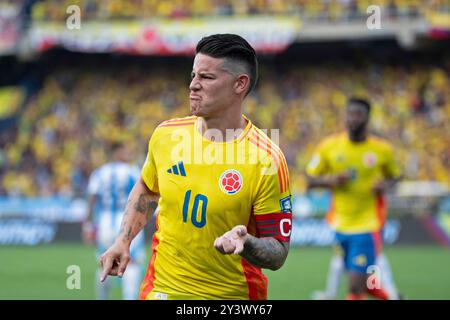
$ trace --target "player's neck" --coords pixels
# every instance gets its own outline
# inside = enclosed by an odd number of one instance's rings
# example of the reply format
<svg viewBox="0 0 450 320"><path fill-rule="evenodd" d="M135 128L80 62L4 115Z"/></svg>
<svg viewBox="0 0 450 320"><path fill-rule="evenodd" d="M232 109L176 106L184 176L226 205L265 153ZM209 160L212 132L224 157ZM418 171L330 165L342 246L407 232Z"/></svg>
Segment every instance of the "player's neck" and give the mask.
<svg viewBox="0 0 450 320"><path fill-rule="evenodd" d="M367 135L367 130L364 130L360 132L353 132L349 131L348 133L348 137L350 141L356 143L360 143L366 141L367 139L368 133Z"/></svg>
<svg viewBox="0 0 450 320"><path fill-rule="evenodd" d="M208 140L219 142L225 142L230 141L236 139L241 131L237 129L241 129L244 130L247 125L247 120L245 120L241 113L234 115L226 115L223 117L219 117L199 118L199 125L200 133ZM221 136L213 133L217 130L221 132ZM237 133L234 136L229 134L234 131Z"/></svg>

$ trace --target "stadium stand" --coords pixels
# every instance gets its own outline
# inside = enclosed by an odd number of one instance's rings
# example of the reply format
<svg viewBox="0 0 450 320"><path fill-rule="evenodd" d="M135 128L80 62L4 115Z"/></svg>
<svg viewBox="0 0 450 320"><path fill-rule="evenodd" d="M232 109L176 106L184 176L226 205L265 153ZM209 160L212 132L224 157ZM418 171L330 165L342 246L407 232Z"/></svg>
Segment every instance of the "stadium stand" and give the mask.
<svg viewBox="0 0 450 320"><path fill-rule="evenodd" d="M149 60L112 57L86 57L63 54L56 58L47 58L53 63L48 68L40 91L32 97L21 117L17 131L2 147L4 161L0 173L0 194L21 194L29 196L58 195L83 196L89 172L107 159L106 144L116 140L124 140L133 146L137 156L136 162L140 164L143 160L148 139L156 125L165 119L188 115L188 87L191 62L189 58L177 58ZM289 164L295 193L304 191L303 171L314 147L323 135L340 130L346 96L354 93L372 98L373 104L372 128L377 133L393 141L398 147L398 154L408 179L419 180L450 181L450 157L448 124L450 120L450 60L424 61L401 58L394 63L372 60L349 63L329 62L312 65L305 61L280 57L273 61L262 60L261 78L268 79L247 99L245 112L262 128L280 128L280 142Z"/></svg>
<svg viewBox="0 0 450 320"><path fill-rule="evenodd" d="M366 15L367 7L374 4L379 5L391 18L406 17L412 17L425 14L429 10L448 10L449 6L448 2L440 0L379 0L375 1L363 0L322 0L318 1L300 0L247 0L243 1L231 0L216 0L212 1L202 0L185 0L167 1L145 0L120 0L108 1L88 0L68 1L62 1L65 7L76 4L83 8L82 14L88 19L127 19L161 17L180 18L198 16L211 16L216 15L227 16L234 15L285 14L295 14L307 19L332 21L339 20L350 20ZM65 11L61 10L61 1L53 0L45 0L37 3L33 8L32 15L34 19L41 20L60 21L66 18Z"/></svg>

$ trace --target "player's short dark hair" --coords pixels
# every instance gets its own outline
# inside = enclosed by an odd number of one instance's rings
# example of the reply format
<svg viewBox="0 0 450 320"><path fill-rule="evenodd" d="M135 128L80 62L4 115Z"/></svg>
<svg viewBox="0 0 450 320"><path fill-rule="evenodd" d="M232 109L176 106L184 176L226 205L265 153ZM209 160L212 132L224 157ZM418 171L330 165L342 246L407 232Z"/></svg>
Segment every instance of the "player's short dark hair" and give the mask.
<svg viewBox="0 0 450 320"><path fill-rule="evenodd" d="M238 35L234 34L215 34L203 38L199 41L196 47L196 54L201 53L214 58L225 58L245 65L247 71L250 79L249 89L247 90L246 95L255 87L258 77L258 62L255 50L253 48L245 39Z"/></svg>
<svg viewBox="0 0 450 320"><path fill-rule="evenodd" d="M351 97L348 101L348 105L353 104L357 104L366 108L368 114L370 114L371 110L371 105L369 101L367 99L359 97Z"/></svg>

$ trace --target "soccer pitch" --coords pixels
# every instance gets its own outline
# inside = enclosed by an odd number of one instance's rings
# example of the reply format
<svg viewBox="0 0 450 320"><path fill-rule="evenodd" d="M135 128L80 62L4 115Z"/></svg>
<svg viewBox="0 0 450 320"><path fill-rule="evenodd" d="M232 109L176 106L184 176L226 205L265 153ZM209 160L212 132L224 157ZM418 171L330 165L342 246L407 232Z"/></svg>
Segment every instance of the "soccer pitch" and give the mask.
<svg viewBox="0 0 450 320"><path fill-rule="evenodd" d="M95 248L78 244L54 244L32 247L0 246L0 299L95 299L94 283L96 263L95 258ZM385 248L385 252L390 260L397 285L406 299L450 299L450 249L440 247L421 247L415 246L405 247L395 246ZM304 247L302 248L292 248L285 265L278 271L264 271L269 279L269 299L280 299L299 300L310 299L312 291L325 287L325 279L329 261L332 251L328 248L320 248ZM80 267L81 273L81 289L68 290L66 286L67 279L71 275L66 272L69 265L76 265ZM116 288L112 297L121 299L120 291ZM345 281L341 289L341 298L345 298Z"/></svg>

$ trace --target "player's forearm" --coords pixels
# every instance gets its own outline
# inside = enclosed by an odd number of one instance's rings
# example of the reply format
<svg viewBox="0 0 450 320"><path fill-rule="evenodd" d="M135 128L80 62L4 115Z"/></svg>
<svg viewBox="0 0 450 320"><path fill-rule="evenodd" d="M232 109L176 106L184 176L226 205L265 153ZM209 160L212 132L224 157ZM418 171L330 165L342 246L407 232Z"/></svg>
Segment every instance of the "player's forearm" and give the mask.
<svg viewBox="0 0 450 320"><path fill-rule="evenodd" d="M265 268L273 270L279 269L284 263L287 257L289 249L289 242L281 242L274 238L269 237L265 238L257 238L251 235L247 235L247 238L245 243L243 252L240 255L253 265L261 268Z"/></svg>
<svg viewBox="0 0 450 320"><path fill-rule="evenodd" d="M157 202L159 198L159 195L149 191L142 180L139 180L135 185L130 193L119 233L118 240L130 245L133 238L138 234L151 218L153 213L157 206Z"/></svg>

